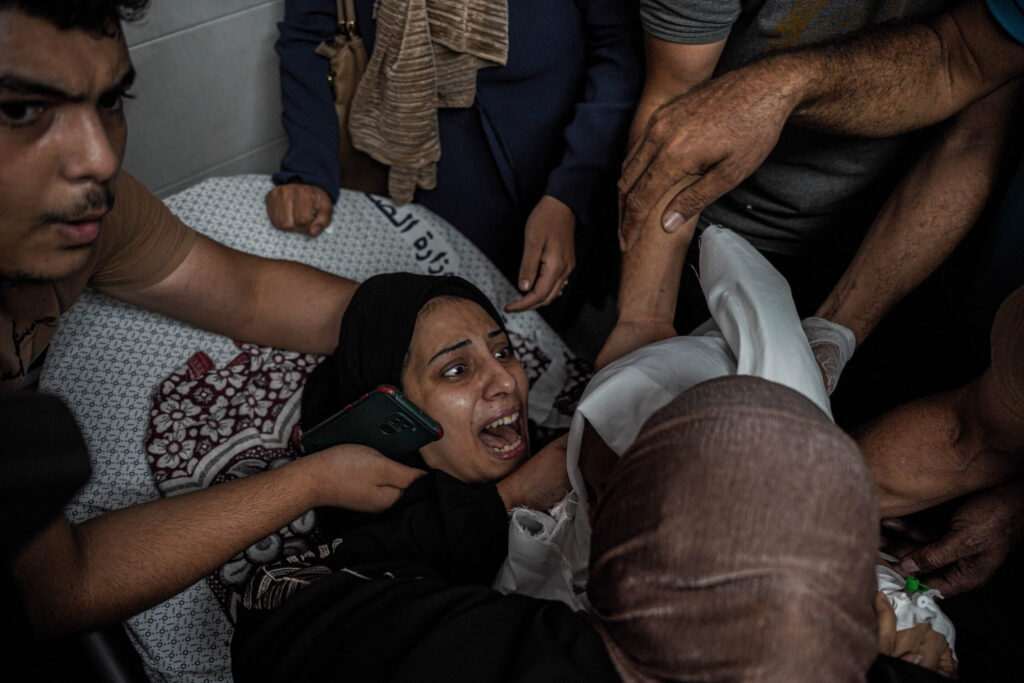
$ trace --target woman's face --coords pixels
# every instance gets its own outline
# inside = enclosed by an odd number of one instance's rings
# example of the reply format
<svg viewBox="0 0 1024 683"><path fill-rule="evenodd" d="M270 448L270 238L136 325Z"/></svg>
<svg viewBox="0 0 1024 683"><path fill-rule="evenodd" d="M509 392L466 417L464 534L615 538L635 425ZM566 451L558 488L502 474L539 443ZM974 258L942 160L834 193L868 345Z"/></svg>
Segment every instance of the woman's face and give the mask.
<svg viewBox="0 0 1024 683"><path fill-rule="evenodd" d="M438 297L430 301L419 313L409 350L409 359L402 378L403 390L406 396L442 425L444 437L422 448L420 453L431 468L442 470L465 482L495 481L517 469L530 454L526 428L528 384L523 367L515 357L506 334L478 304L459 297Z"/></svg>

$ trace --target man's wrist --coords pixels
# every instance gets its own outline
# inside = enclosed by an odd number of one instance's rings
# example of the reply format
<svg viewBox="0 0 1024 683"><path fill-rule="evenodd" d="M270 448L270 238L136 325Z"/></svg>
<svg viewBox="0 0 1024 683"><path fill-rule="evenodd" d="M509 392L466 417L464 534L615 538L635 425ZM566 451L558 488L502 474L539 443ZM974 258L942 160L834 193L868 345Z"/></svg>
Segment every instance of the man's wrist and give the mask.
<svg viewBox="0 0 1024 683"><path fill-rule="evenodd" d="M823 69L825 58L817 52L803 50L772 55L756 61L731 73L739 74L751 85L757 87L767 96L777 98L776 113L783 125L792 116L798 118L803 108L826 94L829 89L827 79L823 77L827 70Z"/></svg>
<svg viewBox="0 0 1024 683"><path fill-rule="evenodd" d="M796 55L783 54L773 68L772 73L776 80L779 95L788 107L787 116L798 113L803 105L819 97L827 90L826 81L822 76L821 59L815 55L807 54Z"/></svg>
<svg viewBox="0 0 1024 683"><path fill-rule="evenodd" d="M302 508L301 515L307 510L322 506L329 505L327 492L323 488L325 477L321 476L322 463L327 456L322 451L298 458L277 470L282 479L275 483L275 488L288 495L296 495L298 499L298 507Z"/></svg>
<svg viewBox="0 0 1024 683"><path fill-rule="evenodd" d="M510 513L516 507L520 507L523 499L522 494L517 484L517 471L497 482L496 487L498 494L502 501L507 512Z"/></svg>

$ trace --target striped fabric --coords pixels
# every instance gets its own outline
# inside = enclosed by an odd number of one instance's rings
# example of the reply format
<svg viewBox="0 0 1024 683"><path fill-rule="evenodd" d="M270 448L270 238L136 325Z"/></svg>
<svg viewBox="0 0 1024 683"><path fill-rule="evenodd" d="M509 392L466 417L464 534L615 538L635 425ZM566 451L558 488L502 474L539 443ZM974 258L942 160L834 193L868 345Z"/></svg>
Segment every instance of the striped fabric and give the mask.
<svg viewBox="0 0 1024 683"><path fill-rule="evenodd" d="M410 202L417 185L425 189L436 187L436 164L441 154L437 117L438 107L468 107L474 103L477 70L483 67L506 64L508 49L506 0L379 0L376 7L377 28L374 50L353 100L350 127L354 146L391 167L389 175L389 196L399 204Z"/></svg>

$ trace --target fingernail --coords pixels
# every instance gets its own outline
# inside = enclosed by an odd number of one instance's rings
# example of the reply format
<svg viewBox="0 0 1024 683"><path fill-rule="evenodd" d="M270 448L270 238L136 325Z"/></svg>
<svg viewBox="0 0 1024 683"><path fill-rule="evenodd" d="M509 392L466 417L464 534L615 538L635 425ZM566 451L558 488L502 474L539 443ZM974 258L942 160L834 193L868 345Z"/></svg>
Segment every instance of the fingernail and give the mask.
<svg viewBox="0 0 1024 683"><path fill-rule="evenodd" d="M899 566L901 570L911 573L917 573L920 569L917 563L911 558L907 558L902 561Z"/></svg>
<svg viewBox="0 0 1024 683"><path fill-rule="evenodd" d="M519 281L519 287L521 291L525 291L529 290L530 286L530 280L524 279Z"/></svg>
<svg viewBox="0 0 1024 683"><path fill-rule="evenodd" d="M625 252L626 246L624 235L620 227L618 231L618 237L620 250Z"/></svg>
<svg viewBox="0 0 1024 683"><path fill-rule="evenodd" d="M686 219L678 212L671 212L663 224L663 229L668 233L673 233L679 229L684 224Z"/></svg>

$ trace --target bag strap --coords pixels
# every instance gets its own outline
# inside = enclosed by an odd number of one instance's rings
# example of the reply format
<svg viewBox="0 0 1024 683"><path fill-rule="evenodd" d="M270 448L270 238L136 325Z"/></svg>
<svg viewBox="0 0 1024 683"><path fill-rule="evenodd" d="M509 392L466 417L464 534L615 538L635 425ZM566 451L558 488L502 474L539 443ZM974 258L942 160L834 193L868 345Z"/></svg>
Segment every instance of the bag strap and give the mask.
<svg viewBox="0 0 1024 683"><path fill-rule="evenodd" d="M357 36L356 25L356 17L354 0L336 0L337 16L337 22L336 33L340 35L345 35L350 38Z"/></svg>

